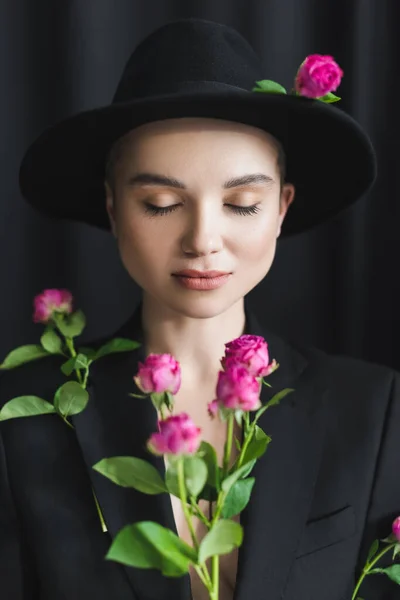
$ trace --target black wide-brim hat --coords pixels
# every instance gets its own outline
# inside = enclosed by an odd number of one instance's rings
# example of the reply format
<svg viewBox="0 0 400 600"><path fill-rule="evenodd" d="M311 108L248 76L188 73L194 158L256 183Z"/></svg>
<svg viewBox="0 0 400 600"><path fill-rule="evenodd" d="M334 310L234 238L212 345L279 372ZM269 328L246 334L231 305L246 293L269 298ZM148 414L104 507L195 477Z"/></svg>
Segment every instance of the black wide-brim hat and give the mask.
<svg viewBox="0 0 400 600"><path fill-rule="evenodd" d="M256 82L267 78L260 59L245 39L235 30L225 25L199 19L181 19L167 24L156 30L137 46L127 63L111 105L81 113L66 119L47 130L33 143L24 156L20 171L20 186L23 195L32 206L48 216L83 222L105 229L111 229L106 209L104 181L106 159L112 144L129 131L145 123L173 118L192 117L216 118L245 124L265 130L282 143L287 163L286 181L295 184L296 195L284 221L281 237L306 230L326 220L353 203L370 188L376 176L376 162L373 147L367 135L353 118L334 105L301 96L253 92Z"/></svg>

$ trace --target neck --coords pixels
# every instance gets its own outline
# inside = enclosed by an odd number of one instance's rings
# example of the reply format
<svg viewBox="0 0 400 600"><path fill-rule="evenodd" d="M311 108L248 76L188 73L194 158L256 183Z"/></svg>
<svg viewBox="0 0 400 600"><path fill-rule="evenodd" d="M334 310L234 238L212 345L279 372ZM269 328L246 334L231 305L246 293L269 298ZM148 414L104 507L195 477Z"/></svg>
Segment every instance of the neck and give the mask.
<svg viewBox="0 0 400 600"><path fill-rule="evenodd" d="M167 353L173 355L180 364L182 371L182 386L192 387L197 382L202 382L214 377L221 368L220 361L225 351L225 344L243 334L245 329L245 314L243 298L221 314L210 317L198 317L178 312L160 303L144 294L142 306L142 322L145 344L146 355L153 353Z"/></svg>

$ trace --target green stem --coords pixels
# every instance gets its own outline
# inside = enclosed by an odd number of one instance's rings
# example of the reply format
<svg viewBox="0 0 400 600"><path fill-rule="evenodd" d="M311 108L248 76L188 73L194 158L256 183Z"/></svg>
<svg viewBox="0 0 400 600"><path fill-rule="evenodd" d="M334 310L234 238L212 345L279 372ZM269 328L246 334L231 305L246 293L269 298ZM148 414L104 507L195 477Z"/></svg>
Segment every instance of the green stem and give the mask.
<svg viewBox="0 0 400 600"><path fill-rule="evenodd" d="M207 570L205 566L203 567L204 566L193 565L195 570L197 573L203 584L207 589L209 592L213 584L212 583L210 577Z"/></svg>
<svg viewBox="0 0 400 600"><path fill-rule="evenodd" d="M211 591L210 592L210 600L218 600L219 596L219 555L215 555L217 556L212 556L212 582L213 586Z"/></svg>
<svg viewBox="0 0 400 600"><path fill-rule="evenodd" d="M77 354L75 350L72 338L70 338L66 337L65 340L66 340L66 344L71 354L71 357L76 357Z"/></svg>
<svg viewBox="0 0 400 600"><path fill-rule="evenodd" d="M89 370L90 362L85 372L84 379L82 385L82 386L85 390L87 386L87 382L89 374Z"/></svg>
<svg viewBox="0 0 400 600"><path fill-rule="evenodd" d="M184 470L184 458L180 456L178 463L178 481L180 498L184 515L188 526L195 550L197 553L199 549L199 545L194 529L192 519L187 507L187 496L185 487Z"/></svg>
<svg viewBox="0 0 400 600"><path fill-rule="evenodd" d="M108 531L102 512L95 493L94 489L92 487L92 490L96 506L100 520L101 525L103 533Z"/></svg>
<svg viewBox="0 0 400 600"><path fill-rule="evenodd" d="M227 436L226 441L224 447L223 470L223 479L225 478L227 473L229 469L229 466L231 455L233 439L234 417L234 413L231 413L228 418Z"/></svg>
<svg viewBox="0 0 400 600"><path fill-rule="evenodd" d="M66 344L71 354L71 357L74 358L78 355L77 354L75 350L72 338L65 337L65 341L66 339ZM78 382L82 385L83 385L81 373L80 373L79 369L75 369L75 371L77 375Z"/></svg>
<svg viewBox="0 0 400 600"><path fill-rule="evenodd" d="M196 499L193 497L190 498L190 503L195 513L195 514L204 525L208 528L209 528L211 524L198 505L197 506Z"/></svg>
<svg viewBox="0 0 400 600"><path fill-rule="evenodd" d="M354 590L351 600L355 600L360 587L364 579L369 573L371 569L388 551L394 548L397 544L397 542L394 543L387 546L379 553L377 555L373 560L365 565L358 581Z"/></svg>
<svg viewBox="0 0 400 600"><path fill-rule="evenodd" d="M68 421L67 417L66 417L60 413L58 413L66 424L71 428L74 429L74 426Z"/></svg>

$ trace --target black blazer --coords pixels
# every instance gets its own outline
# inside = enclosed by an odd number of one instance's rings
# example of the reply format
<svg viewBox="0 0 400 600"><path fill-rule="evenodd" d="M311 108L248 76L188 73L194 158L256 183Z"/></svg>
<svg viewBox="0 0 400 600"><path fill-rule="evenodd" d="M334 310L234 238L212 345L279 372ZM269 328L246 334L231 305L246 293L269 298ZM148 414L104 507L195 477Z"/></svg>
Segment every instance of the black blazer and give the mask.
<svg viewBox="0 0 400 600"><path fill-rule="evenodd" d="M240 548L235 600L350 600L355 578L364 563L371 540L388 536L393 518L400 514L400 416L399 375L387 368L294 346L261 328L252 314L247 314L246 332L264 336L281 367L269 378L274 390L263 387L263 401L285 386L296 389L280 405L265 412L260 424L273 440L253 472L257 480L248 506L241 515L245 540ZM150 496L117 486L91 468L101 458L119 455L139 456L151 461L163 472L163 458L152 457L145 449L145 442L156 427L156 414L150 402L127 396L135 388L132 379L143 350L106 357L93 364L89 384L90 401L85 411L73 418L74 431L55 414L1 422L0 471L0 600L190 600L189 577L165 579L159 572L131 568L103 559L113 537L124 525L142 520L155 520L176 531L169 495ZM49 358L0 375L0 404L18 395L35 394L51 401L56 388L66 380L59 370L61 359ZM399 600L400 588L382 575L370 576L359 594L366 600ZM141 340L140 308L115 335ZM92 494L93 484L110 532L102 534Z"/></svg>

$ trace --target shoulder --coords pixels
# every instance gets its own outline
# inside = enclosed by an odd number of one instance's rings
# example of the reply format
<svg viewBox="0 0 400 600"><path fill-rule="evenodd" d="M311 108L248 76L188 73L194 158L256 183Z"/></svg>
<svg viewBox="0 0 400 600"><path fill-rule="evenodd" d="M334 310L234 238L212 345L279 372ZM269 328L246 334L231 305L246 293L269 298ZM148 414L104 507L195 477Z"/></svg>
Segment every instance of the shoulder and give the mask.
<svg viewBox="0 0 400 600"><path fill-rule="evenodd" d="M400 404L400 372L383 365L339 354L329 354L313 347L294 345L295 351L301 354L307 362L307 367L322 379L331 399L340 407L349 412L370 410L384 413L392 400Z"/></svg>

